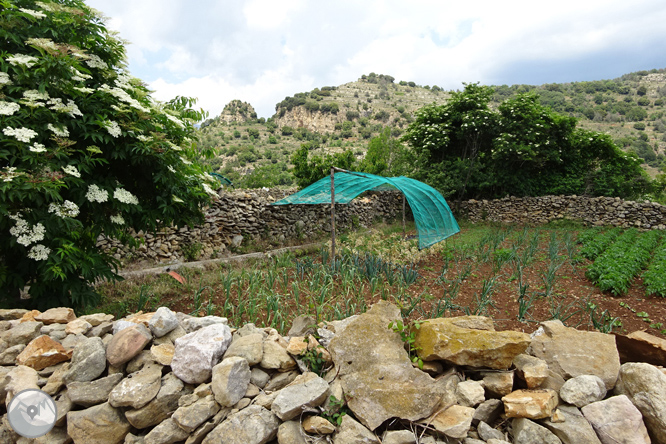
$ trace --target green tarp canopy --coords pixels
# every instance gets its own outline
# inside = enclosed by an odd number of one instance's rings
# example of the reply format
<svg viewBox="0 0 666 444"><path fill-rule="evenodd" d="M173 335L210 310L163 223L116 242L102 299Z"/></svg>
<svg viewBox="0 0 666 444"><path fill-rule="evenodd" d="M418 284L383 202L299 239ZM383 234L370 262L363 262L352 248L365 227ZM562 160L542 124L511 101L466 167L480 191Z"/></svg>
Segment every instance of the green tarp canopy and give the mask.
<svg viewBox="0 0 666 444"><path fill-rule="evenodd" d="M459 227L448 205L442 195L432 187L419 181L401 176L389 178L366 173L346 172L336 172L334 176L335 203L347 204L362 193L369 190L384 189L389 188L396 189L403 193L412 211L419 237L419 249L427 248L437 243L460 231ZM331 180L328 176L298 192L274 203L271 205L305 204L331 204Z"/></svg>

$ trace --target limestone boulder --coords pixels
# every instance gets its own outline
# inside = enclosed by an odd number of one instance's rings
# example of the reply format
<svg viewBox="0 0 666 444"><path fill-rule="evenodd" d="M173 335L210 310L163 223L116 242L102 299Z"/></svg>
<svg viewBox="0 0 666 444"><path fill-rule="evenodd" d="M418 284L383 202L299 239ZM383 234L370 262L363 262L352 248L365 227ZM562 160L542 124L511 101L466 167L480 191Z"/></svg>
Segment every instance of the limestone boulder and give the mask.
<svg viewBox="0 0 666 444"><path fill-rule="evenodd" d="M533 444L537 443L542 444L562 444L559 438L556 436L546 428L526 418L516 418L512 421L512 425L514 440L514 444Z"/></svg>
<svg viewBox="0 0 666 444"><path fill-rule="evenodd" d="M342 419L341 423L337 431L332 437L333 444L380 444L379 439L368 429L348 415L344 415Z"/></svg>
<svg viewBox="0 0 666 444"><path fill-rule="evenodd" d="M252 405L231 415L211 431L202 442L202 444L216 444L220 442L227 444L266 444L275 438L278 430L279 422L278 418L270 411L262 407L256 405Z"/></svg>
<svg viewBox="0 0 666 444"><path fill-rule="evenodd" d="M68 334L86 334L92 328L92 324L82 319L78 318L66 324L65 333Z"/></svg>
<svg viewBox="0 0 666 444"><path fill-rule="evenodd" d="M106 349L107 359L110 365L117 367L129 361L140 353L152 339L152 335L149 329L142 324L136 324L122 330L113 336Z"/></svg>
<svg viewBox="0 0 666 444"><path fill-rule="evenodd" d="M115 407L129 407L134 409L138 409L149 403L158 393L161 387L162 366L154 364L145 366L140 370L129 375L114 387L109 394L109 404Z"/></svg>
<svg viewBox="0 0 666 444"><path fill-rule="evenodd" d="M76 319L75 313L73 309L64 307L58 307L49 309L40 314L39 314L34 317L36 321L45 323L46 325L55 323L66 324Z"/></svg>
<svg viewBox="0 0 666 444"><path fill-rule="evenodd" d="M621 363L632 362L643 362L659 366L666 367L666 339L660 338L643 331L636 331L626 335L615 335L616 343L620 357Z"/></svg>
<svg viewBox="0 0 666 444"><path fill-rule="evenodd" d="M349 397L348 406L363 425L373 430L386 420L395 417L415 421L432 415L444 395L446 389L443 383L438 383L427 374L413 367L399 334L388 328L389 322L400 319L400 312L398 308L390 304L382 302L373 306L369 311L355 318L330 341L329 349L341 380L344 393ZM363 347L358 344L372 344L372 347Z"/></svg>
<svg viewBox="0 0 666 444"><path fill-rule="evenodd" d="M141 408L133 410L126 410L125 415L129 422L137 429L144 429L158 424L170 416L179 407L178 403L180 398L191 393L191 388L185 386L183 382L171 372L161 378L161 386L156 396L147 404Z"/></svg>
<svg viewBox="0 0 666 444"><path fill-rule="evenodd" d="M78 411L70 411L67 415L67 432L75 444L87 444L91 443L110 444L119 444L124 442L125 436L129 433L131 426L123 414L121 410L113 407L108 403L102 404Z"/></svg>
<svg viewBox="0 0 666 444"><path fill-rule="evenodd" d="M167 418L155 427L144 437L143 442L145 444L171 444L185 440L188 437L189 433L181 428L172 418Z"/></svg>
<svg viewBox="0 0 666 444"><path fill-rule="evenodd" d="M540 419L550 417L553 413L558 404L558 396L555 391L548 389L529 389L525 390L517 390L501 398L504 404L506 416L510 418L519 418Z"/></svg>
<svg viewBox="0 0 666 444"><path fill-rule="evenodd" d="M67 350L58 342L46 335L42 335L32 340L16 358L16 364L21 365L25 365L36 370L41 370L47 367L55 365L61 362L70 360L72 356L72 350Z"/></svg>
<svg viewBox="0 0 666 444"><path fill-rule="evenodd" d="M627 396L623 395L619 395L604 400L589 404L581 409L583 415L592 426L603 444L629 443L636 444L649 444L651 442L640 411L634 406Z"/></svg>
<svg viewBox="0 0 666 444"><path fill-rule="evenodd" d="M513 359L513 364L516 368L516 372L519 378L523 380L529 389L539 388L544 381L549 377L549 370L547 362L541 359L525 354L520 354Z"/></svg>
<svg viewBox="0 0 666 444"><path fill-rule="evenodd" d="M11 368L11 370L6 374L2 383L4 386L1 391L6 393L5 401L7 406L15 395L26 389L39 389L38 384L38 373L30 367L20 365Z"/></svg>
<svg viewBox="0 0 666 444"><path fill-rule="evenodd" d="M304 431L310 434L319 435L329 435L335 432L336 428L331 422L320 416L308 416L303 420L302 427Z"/></svg>
<svg viewBox="0 0 666 444"><path fill-rule="evenodd" d="M621 368L619 380L615 390L616 393L626 395L641 413L644 418L645 425L656 443L666 443L666 374L655 366L645 363L624 363Z"/></svg>
<svg viewBox="0 0 666 444"><path fill-rule="evenodd" d="M233 341L225 353L223 358L236 357L241 357L245 359L251 367L252 366L258 364L262 361L263 353L263 336L260 332L247 335L234 337Z"/></svg>
<svg viewBox="0 0 666 444"><path fill-rule="evenodd" d="M232 340L231 329L224 323L215 323L182 336L175 341L175 351L171 366L173 373L188 384L198 384L208 381L211 377L213 368L221 359Z"/></svg>
<svg viewBox="0 0 666 444"><path fill-rule="evenodd" d="M102 339L98 337L88 338L83 337L73 351L69 373L65 377L65 382L74 381L84 382L91 381L98 378L105 370L107 364L105 348Z"/></svg>
<svg viewBox="0 0 666 444"><path fill-rule="evenodd" d="M94 405L102 404L108 400L110 392L123 378L122 373L118 373L92 381L86 382L70 382L67 386L69 399L74 403L86 407L90 407Z"/></svg>
<svg viewBox="0 0 666 444"><path fill-rule="evenodd" d="M607 390L612 389L616 383L620 368L620 360L613 336L597 332L582 331L564 326L559 320L543 322L540 327L533 335L528 353L547 362L549 369L562 376L564 380L583 375L595 375L603 380ZM595 347L589 347L592 343Z"/></svg>
<svg viewBox="0 0 666 444"><path fill-rule="evenodd" d="M419 357L424 360L443 360L453 364L475 367L484 367L494 369L508 369L511 365L514 358L525 351L531 342L528 334L511 331L503 331L499 332L487 329L489 323L486 318L471 316L433 319L422 323L419 329L415 329L415 345L418 349Z"/></svg>
<svg viewBox="0 0 666 444"><path fill-rule="evenodd" d="M271 406L271 410L277 417L283 421L287 421L293 419L306 409L321 405L327 399L329 384L322 378L317 376L313 373L308 373L293 382L293 383L279 391Z"/></svg>
<svg viewBox="0 0 666 444"><path fill-rule="evenodd" d="M599 377L592 375L581 375L567 380L560 389L559 394L562 400L579 408L591 403L599 401L605 398L607 392L604 382Z"/></svg>
<svg viewBox="0 0 666 444"><path fill-rule="evenodd" d="M180 406L173 414L171 418L175 421L177 425L188 433L192 432L207 420L212 417L220 410L220 406L215 401L213 395L209 395L204 397L199 398L194 402L192 404Z"/></svg>
<svg viewBox="0 0 666 444"><path fill-rule="evenodd" d="M235 356L224 359L212 368L212 382L211 387L216 401L223 407L232 407L243 398L248 389L251 377L250 366L245 358Z"/></svg>
<svg viewBox="0 0 666 444"><path fill-rule="evenodd" d="M448 437L456 439L461 439L467 436L470 429L474 412L474 408L457 405L453 405L443 411L438 412L426 420L421 422L428 424L433 427L439 432L444 434Z"/></svg>
<svg viewBox="0 0 666 444"><path fill-rule="evenodd" d="M579 409L573 406L560 405L557 409L563 417L563 421L553 421L548 418L541 421L541 424L548 429L561 440L563 444L602 444L591 425L582 414Z"/></svg>
<svg viewBox="0 0 666 444"><path fill-rule="evenodd" d="M178 319L175 313L167 307L160 307L150 319L148 322L149 327L154 336L158 338L164 336L176 328L179 324Z"/></svg>

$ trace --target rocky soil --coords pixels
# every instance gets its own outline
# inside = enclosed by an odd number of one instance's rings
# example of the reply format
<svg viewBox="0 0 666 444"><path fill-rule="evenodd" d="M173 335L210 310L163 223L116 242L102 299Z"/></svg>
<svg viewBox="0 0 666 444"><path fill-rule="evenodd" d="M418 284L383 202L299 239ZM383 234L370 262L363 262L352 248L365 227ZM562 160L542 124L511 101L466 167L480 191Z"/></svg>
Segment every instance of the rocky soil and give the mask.
<svg viewBox="0 0 666 444"><path fill-rule="evenodd" d="M13 432L5 411L0 422L1 443L255 443L455 443L475 444L530 443L666 443L666 341L642 332L623 337L575 330L555 321L544 322L532 335L513 331L495 331L492 319L473 316L431 319L410 330L388 327L400 322L400 309L381 301L364 314L320 325L305 316L297 318L287 336L249 324L233 329L224 317L191 317L162 307L153 313L139 313L119 320L102 313L77 317L69 307L44 311L0 310L0 404L6 406L19 391L39 388L53 397L57 406L56 426L46 435L31 441Z"/></svg>

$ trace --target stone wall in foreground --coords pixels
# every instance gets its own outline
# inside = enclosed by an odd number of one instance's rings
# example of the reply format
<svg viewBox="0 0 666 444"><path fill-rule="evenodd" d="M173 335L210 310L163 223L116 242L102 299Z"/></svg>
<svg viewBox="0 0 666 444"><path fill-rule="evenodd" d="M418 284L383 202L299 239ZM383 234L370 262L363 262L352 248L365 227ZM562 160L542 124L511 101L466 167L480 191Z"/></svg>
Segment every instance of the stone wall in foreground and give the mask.
<svg viewBox="0 0 666 444"><path fill-rule="evenodd" d="M323 233L330 232L330 205L297 205L273 206L269 204L291 194L297 190L260 189L220 191L220 198L207 210L205 225L196 227L166 228L154 235L141 233L136 234L145 241L137 250L131 251L114 240L100 240L100 246L113 252L117 258L132 256L137 259L146 259L164 262L183 260L185 250L193 245L201 245L200 258L208 258L223 254L233 246L261 239L279 245L300 239L304 242ZM537 225L560 219L579 220L588 225L602 225L666 230L666 206L651 202L636 202L606 197L564 196L544 196L519 198L514 197L492 200L471 200L463 202L458 216L474 222L491 221L504 223ZM336 229L341 230L370 225L377 221L401 219L402 210L402 196L399 192L383 191L366 194L347 205L336 205Z"/></svg>

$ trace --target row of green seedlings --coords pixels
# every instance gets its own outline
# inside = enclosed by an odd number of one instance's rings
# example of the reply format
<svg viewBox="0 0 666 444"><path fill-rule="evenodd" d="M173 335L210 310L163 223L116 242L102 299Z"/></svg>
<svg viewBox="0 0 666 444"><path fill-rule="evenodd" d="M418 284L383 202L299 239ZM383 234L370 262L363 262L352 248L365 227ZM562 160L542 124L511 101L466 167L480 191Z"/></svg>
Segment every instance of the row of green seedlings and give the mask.
<svg viewBox="0 0 666 444"><path fill-rule="evenodd" d="M585 275L603 291L610 291L615 295L621 296L627 293L634 279L650 260L652 253L659 243L662 236L660 231L650 231L639 234L637 229L632 228L617 236L614 242L602 253L597 256L593 264L588 269Z"/></svg>
<svg viewBox="0 0 666 444"><path fill-rule="evenodd" d="M643 275L643 280L646 287L646 293L649 295L655 295L663 297L666 297L666 237L662 237L661 242L656 248L651 262Z"/></svg>
<svg viewBox="0 0 666 444"><path fill-rule="evenodd" d="M234 325L240 325L244 322L256 322L262 312L266 314L264 324L284 332L286 320L295 315L306 313L315 315L318 320L341 319L367 311L366 292L388 300L394 294L400 294L418 279L418 273L414 265L395 265L372 255L359 256L344 251L331 265L329 252L323 248L320 252L320 260L309 255L299 259L286 255L276 257L266 269L243 269L239 271L231 269L220 273L221 298L222 302L219 307L220 314L229 318ZM296 313L284 312L295 307Z"/></svg>

